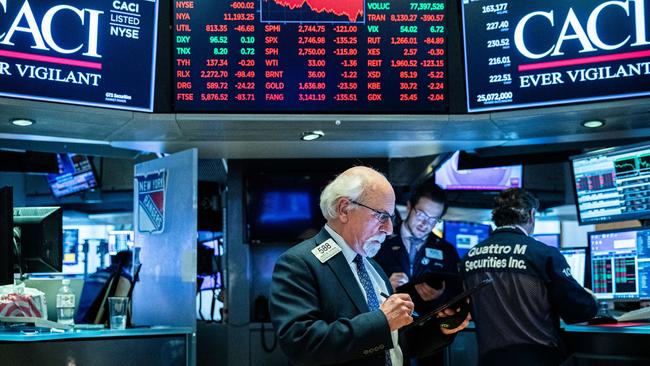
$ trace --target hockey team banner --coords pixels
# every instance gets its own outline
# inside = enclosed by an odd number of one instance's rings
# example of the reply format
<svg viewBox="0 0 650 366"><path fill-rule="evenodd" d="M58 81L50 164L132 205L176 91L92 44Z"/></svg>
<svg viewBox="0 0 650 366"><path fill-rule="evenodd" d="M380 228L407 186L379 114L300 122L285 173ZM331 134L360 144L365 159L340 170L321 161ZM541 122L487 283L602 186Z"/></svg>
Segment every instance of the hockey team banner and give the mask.
<svg viewBox="0 0 650 366"><path fill-rule="evenodd" d="M164 231L165 215L165 208L167 184L167 174L166 170L162 170L144 175L139 175L135 177L136 181L136 195L138 200L137 221L138 231L142 233L161 233Z"/></svg>

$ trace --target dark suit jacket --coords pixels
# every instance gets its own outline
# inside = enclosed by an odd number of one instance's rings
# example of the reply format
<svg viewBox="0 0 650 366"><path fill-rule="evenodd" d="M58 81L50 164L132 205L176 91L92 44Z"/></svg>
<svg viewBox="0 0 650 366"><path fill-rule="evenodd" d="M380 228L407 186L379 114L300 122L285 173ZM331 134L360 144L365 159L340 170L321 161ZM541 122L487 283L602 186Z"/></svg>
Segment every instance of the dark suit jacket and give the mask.
<svg viewBox="0 0 650 366"><path fill-rule="evenodd" d="M448 242L433 234L429 234L425 242L418 251L414 259L413 274L410 273L409 255L403 242L400 231L401 227L383 243L379 252L373 259L381 266L385 273L389 276L396 272L405 272L411 281L421 278L425 274L433 272L441 272L458 274L459 257L455 248ZM408 291L416 305L416 310L421 314L433 309L458 293L462 292L462 282L460 276L445 280L445 293L439 298L430 302L424 302L414 290ZM439 251L443 254L441 259L426 255L427 249Z"/></svg>
<svg viewBox="0 0 650 366"><path fill-rule="evenodd" d="M270 311L273 324L278 336L280 346L293 364L304 365L329 365L384 366L385 351L393 347L388 322L381 310L370 312L361 289L342 253L337 254L325 263L321 263L311 252L313 248L331 237L323 228L318 235L291 248L278 259L272 278L270 298ZM400 345L406 361L410 357L430 354L452 341L453 337L443 336L436 321L422 327L414 327L405 332L400 332ZM376 263L370 260L375 269L382 275L389 291L391 287L386 276Z"/></svg>

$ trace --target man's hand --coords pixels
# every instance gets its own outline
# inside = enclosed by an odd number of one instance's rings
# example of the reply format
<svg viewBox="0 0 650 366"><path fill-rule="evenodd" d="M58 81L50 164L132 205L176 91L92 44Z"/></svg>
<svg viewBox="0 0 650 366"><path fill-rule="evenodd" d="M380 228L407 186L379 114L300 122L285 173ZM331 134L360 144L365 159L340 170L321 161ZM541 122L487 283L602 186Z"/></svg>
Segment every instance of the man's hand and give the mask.
<svg viewBox="0 0 650 366"><path fill-rule="evenodd" d="M409 294L399 294L394 294L389 297L381 304L380 309L385 315L388 321L389 325L391 331L399 329L413 322L412 314L414 306Z"/></svg>
<svg viewBox="0 0 650 366"><path fill-rule="evenodd" d="M409 280L408 276L405 273L401 272L395 272L390 276L389 280L393 289L393 291L396 291L396 288L402 285L407 283Z"/></svg>
<svg viewBox="0 0 650 366"><path fill-rule="evenodd" d="M427 301L431 301L436 299L444 293L445 289L445 283L443 280L441 289L438 290L430 286L426 283L420 283L415 285L415 289L422 300Z"/></svg>
<svg viewBox="0 0 650 366"><path fill-rule="evenodd" d="M458 332L464 329L468 326L469 322L471 319L471 314L468 312L463 322L458 326L452 329L449 329L441 326L440 328L442 333L446 335L450 335ZM438 313L437 316L439 318L443 318L453 316L460 312L461 308L459 307L455 309L448 308ZM467 302L469 303L469 299Z"/></svg>

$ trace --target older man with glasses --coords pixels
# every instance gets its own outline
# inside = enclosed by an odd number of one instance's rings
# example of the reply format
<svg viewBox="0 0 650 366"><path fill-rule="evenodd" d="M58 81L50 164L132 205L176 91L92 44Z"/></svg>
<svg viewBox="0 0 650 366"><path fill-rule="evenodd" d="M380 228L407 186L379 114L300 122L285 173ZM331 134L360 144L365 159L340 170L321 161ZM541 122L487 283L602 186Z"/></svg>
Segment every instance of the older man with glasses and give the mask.
<svg viewBox="0 0 650 366"><path fill-rule="evenodd" d="M270 300L271 318L282 349L293 365L403 366L410 357L429 354L452 341L454 333L467 326L469 319L449 308L435 320L426 322L423 326L405 327L413 322L413 302L408 294L394 294L387 276L371 258L377 253L386 237L393 232L392 214L395 208L395 194L388 180L375 170L365 167L354 167L342 173L322 191L320 203L321 210L327 222L319 234L291 248L278 259L272 278Z"/></svg>

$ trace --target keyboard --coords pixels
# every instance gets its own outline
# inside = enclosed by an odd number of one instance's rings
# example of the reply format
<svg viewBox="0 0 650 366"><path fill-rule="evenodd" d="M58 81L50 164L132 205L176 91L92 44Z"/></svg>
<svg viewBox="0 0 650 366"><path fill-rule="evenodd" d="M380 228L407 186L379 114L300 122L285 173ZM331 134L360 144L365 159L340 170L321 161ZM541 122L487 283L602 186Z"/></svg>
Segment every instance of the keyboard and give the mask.
<svg viewBox="0 0 650 366"><path fill-rule="evenodd" d="M621 322L632 321L645 320L650 319L650 307L645 307L625 313L620 316L616 317L617 321Z"/></svg>

